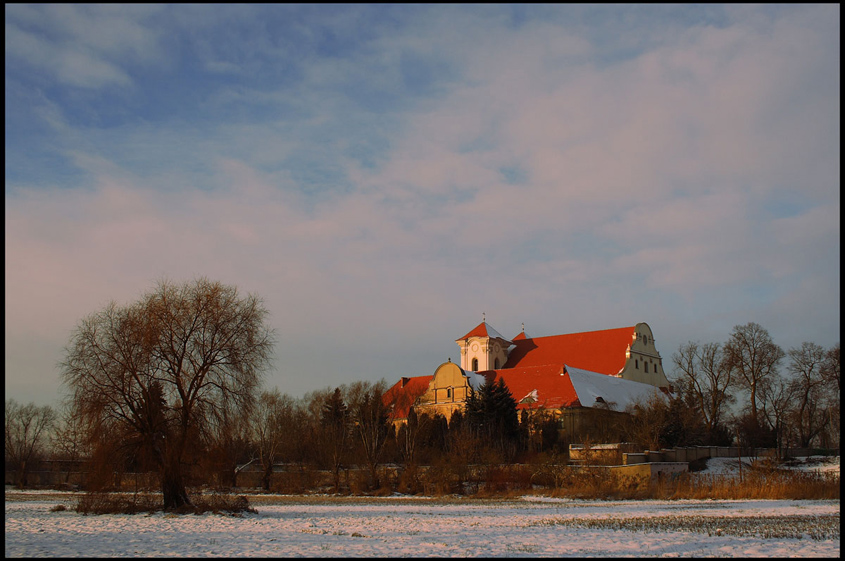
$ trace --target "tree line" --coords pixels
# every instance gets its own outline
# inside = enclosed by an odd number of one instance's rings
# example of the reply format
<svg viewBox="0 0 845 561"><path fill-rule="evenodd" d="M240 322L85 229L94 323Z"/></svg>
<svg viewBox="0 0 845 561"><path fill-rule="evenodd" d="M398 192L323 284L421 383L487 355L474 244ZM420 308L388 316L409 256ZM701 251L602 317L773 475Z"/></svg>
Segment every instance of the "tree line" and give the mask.
<svg viewBox="0 0 845 561"><path fill-rule="evenodd" d="M262 387L261 373L268 368L275 335L266 323L267 312L257 295L239 295L237 288L203 279L179 285L164 280L132 305L111 304L81 321L70 338L60 370L67 397L58 409L6 401L6 470L16 470L18 486L27 486L27 475L34 461L40 458L86 463L88 489L110 488L117 473L156 473L165 508L175 509L191 503L188 486L236 487L245 470L259 469L264 490L272 489L279 466L283 466L289 491L304 491L314 486L316 469L329 473L332 489L349 488L349 471L353 466L366 475L358 484L362 491L374 491L392 485L407 493L420 490L419 466L449 469L461 479L472 464L525 462L550 457L565 457L567 444L578 438L593 439L595 434L563 435L558 419L546 414L517 413L517 403L501 379L471 392L464 412L456 412L447 424L445 417L410 414L406 423L394 427L383 399L388 383L362 381L313 392L300 398ZM827 350L808 342L784 353L758 324L736 326L725 344L688 342L674 354L674 396L632 406L619 429L624 438L650 448L700 444L786 447L819 445L839 448L839 345ZM403 467L400 482L384 481L385 463Z"/></svg>
<svg viewBox="0 0 845 561"><path fill-rule="evenodd" d="M739 445L744 447L775 448L781 458L790 447L838 449L840 436L840 343L828 349L808 341L785 351L773 341L768 331L757 323L751 322L733 328L726 342L689 342L682 344L672 357L674 394L671 400L638 405L631 411L641 428L641 439L656 447L704 445Z"/></svg>

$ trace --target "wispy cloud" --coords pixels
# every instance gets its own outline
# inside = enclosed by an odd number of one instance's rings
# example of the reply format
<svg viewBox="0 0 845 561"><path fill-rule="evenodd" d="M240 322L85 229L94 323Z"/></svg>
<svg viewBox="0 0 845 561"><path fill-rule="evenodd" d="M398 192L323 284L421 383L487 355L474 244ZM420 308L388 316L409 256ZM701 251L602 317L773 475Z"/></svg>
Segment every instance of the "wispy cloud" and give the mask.
<svg viewBox="0 0 845 561"><path fill-rule="evenodd" d="M264 296L280 334L278 366L268 382L294 394L352 379L427 373L455 352L453 336L477 323L483 310L498 330L510 335L523 320L535 336L650 322L666 358L687 338L726 337L733 325L758 319L788 346L797 337L829 346L839 335L839 7L659 7L383 6L172 7L6 6L7 116L6 231L7 371L31 372L32 340L43 341L56 357L74 323L110 299L128 302L162 276L181 280L205 274ZM56 385L55 359L42 358L38 385ZM7 375L7 389L24 391L24 379Z"/></svg>

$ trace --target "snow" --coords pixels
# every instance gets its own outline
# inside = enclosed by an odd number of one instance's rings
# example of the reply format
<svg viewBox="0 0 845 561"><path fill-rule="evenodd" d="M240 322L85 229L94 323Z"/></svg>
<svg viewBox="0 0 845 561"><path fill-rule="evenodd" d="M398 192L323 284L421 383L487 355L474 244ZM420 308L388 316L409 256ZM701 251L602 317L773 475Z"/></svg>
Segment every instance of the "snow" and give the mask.
<svg viewBox="0 0 845 561"><path fill-rule="evenodd" d="M484 321L484 327L486 328L488 337L501 339L505 341L510 341L502 335L489 324Z"/></svg>
<svg viewBox="0 0 845 561"><path fill-rule="evenodd" d="M638 401L645 402L654 395L662 396L663 394L654 386L572 367L567 365L566 369L581 405L585 407L594 407L598 397L602 398L606 404L615 404L614 409L618 411L624 411L628 405L633 404Z"/></svg>
<svg viewBox="0 0 845 561"><path fill-rule="evenodd" d="M255 497L252 503L259 513L236 517L210 514L181 516L160 514L84 516L71 511L49 512L56 504L73 505L72 495L32 495L26 500L6 494L5 552L7 557L48 557L65 556L124 557L156 556L329 557L487 556L494 557L580 556L659 556L708 557L765 556L838 557L840 553L839 524L839 501L722 501L712 500L656 501L588 501L529 496L513 500L441 499L396 497L378 499L271 496ZM772 527L788 530L771 531ZM819 534L817 528L828 528Z"/></svg>
<svg viewBox="0 0 845 561"><path fill-rule="evenodd" d="M538 401L539 397L538 390L534 389L516 403L533 403Z"/></svg>
<svg viewBox="0 0 845 561"><path fill-rule="evenodd" d="M838 478L840 474L840 460L839 456L824 457L822 456L812 456L808 457L798 457L789 465L783 465L789 469L804 471L812 471L822 473L829 473L833 474ZM723 458L709 458L705 469L697 473L713 475L739 476L739 458ZM748 457L742 457L743 469L748 469L753 459Z"/></svg>
<svg viewBox="0 0 845 561"><path fill-rule="evenodd" d="M468 382L473 389L473 390L478 391L488 380L483 376L474 371L464 370Z"/></svg>

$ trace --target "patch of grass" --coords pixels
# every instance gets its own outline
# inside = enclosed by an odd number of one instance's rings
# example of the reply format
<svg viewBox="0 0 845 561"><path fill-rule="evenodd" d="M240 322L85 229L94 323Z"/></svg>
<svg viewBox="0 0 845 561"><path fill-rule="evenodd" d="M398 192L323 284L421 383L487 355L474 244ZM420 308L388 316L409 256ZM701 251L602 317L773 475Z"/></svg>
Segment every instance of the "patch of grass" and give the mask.
<svg viewBox="0 0 845 561"><path fill-rule="evenodd" d="M771 539L801 539L805 536L815 540L839 539L840 535L839 515L805 516L785 515L724 517L693 515L669 516L611 518L555 518L539 520L528 525L558 525L576 528L625 530L639 532L656 532L677 531L705 533L711 536L716 535L750 536Z"/></svg>

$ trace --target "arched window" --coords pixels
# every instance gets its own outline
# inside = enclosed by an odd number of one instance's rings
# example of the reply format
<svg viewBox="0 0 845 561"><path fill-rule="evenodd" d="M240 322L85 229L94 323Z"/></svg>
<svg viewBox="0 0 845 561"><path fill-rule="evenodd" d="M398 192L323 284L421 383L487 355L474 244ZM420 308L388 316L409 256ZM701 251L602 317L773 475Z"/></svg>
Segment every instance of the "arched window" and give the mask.
<svg viewBox="0 0 845 561"><path fill-rule="evenodd" d="M638 361L639 360L635 360L635 369L638 369L639 368Z"/></svg>
<svg viewBox="0 0 845 561"><path fill-rule="evenodd" d="M452 399L453 395L452 394L452 388L447 388L447 399Z"/></svg>
<svg viewBox="0 0 845 561"><path fill-rule="evenodd" d="M498 358L495 358L494 363L494 369L499 369L500 365L499 360Z"/></svg>
<svg viewBox="0 0 845 561"><path fill-rule="evenodd" d="M644 364L645 373L649 373L649 365L646 361Z"/></svg>
<svg viewBox="0 0 845 561"><path fill-rule="evenodd" d="M478 360L477 358L473 358L472 362L472 366L471 370L474 371L478 371Z"/></svg>

